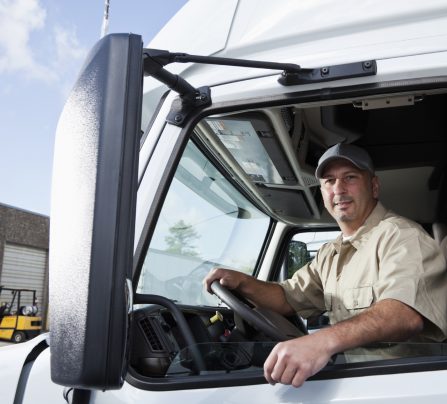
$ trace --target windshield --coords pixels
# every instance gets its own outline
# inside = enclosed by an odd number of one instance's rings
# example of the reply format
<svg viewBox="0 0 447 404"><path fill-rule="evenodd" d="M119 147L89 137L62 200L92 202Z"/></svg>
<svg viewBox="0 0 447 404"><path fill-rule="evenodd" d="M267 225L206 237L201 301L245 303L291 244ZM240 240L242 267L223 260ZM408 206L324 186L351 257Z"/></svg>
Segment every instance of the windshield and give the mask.
<svg viewBox="0 0 447 404"><path fill-rule="evenodd" d="M137 289L137 293L156 294L164 296L184 304L197 304L218 305L218 299L203 291L202 280L209 270L216 266L229 267L252 275L270 225L270 218L261 212L240 193L214 166L190 140L178 166L161 211L150 245L145 258Z"/></svg>

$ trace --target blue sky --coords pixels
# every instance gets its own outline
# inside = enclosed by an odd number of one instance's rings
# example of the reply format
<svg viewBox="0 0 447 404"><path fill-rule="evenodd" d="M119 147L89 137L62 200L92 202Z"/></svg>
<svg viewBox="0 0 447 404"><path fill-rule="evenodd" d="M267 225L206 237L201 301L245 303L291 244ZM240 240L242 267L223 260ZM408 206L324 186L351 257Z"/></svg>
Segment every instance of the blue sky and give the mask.
<svg viewBox="0 0 447 404"><path fill-rule="evenodd" d="M54 136L58 118L71 87L88 51L100 37L104 8L104 0L0 0L0 203L50 216L51 178ZM109 23L109 32L131 32L142 35L145 45L178 10L187 0L110 0Z"/></svg>

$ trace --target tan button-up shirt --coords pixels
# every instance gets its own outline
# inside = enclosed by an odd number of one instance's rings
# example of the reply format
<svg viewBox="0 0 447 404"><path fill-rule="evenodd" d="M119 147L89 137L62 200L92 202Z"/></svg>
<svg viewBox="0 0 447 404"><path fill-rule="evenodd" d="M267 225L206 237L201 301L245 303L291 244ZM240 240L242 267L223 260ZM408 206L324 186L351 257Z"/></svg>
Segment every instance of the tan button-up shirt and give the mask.
<svg viewBox="0 0 447 404"><path fill-rule="evenodd" d="M447 269L446 261L437 244L419 225L388 210L378 203L361 228L347 241L343 242L342 235L334 241L322 246L312 262L297 271L292 278L281 283L289 303L303 318L327 312L332 324L352 317L369 307L375 302L386 299L394 299L402 302L415 309L426 319L424 330L418 339L440 341L447 338Z"/></svg>

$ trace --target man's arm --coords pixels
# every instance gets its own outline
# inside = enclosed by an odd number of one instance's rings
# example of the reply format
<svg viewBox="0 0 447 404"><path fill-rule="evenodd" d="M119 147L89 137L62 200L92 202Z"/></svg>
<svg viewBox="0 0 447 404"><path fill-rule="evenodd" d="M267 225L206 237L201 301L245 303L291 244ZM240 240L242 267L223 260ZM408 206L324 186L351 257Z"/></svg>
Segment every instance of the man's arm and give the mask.
<svg viewBox="0 0 447 404"><path fill-rule="evenodd" d="M293 309L287 301L282 287L275 283L267 282L259 280L253 277L237 271L219 268L214 268L205 278L203 282L208 292L212 293L210 286L213 281L218 280L221 285L231 290L235 290L257 306L270 309L284 315L289 315L294 313Z"/></svg>
<svg viewBox="0 0 447 404"><path fill-rule="evenodd" d="M386 299L377 303L353 318L340 322L333 326L321 330L313 334L281 343L275 346L264 365L264 374L268 382L272 384L276 383L291 384L295 387L301 386L307 378L315 374L327 364L333 354L375 342L403 341L421 332L423 328L423 318L418 312L401 302L393 299Z"/></svg>

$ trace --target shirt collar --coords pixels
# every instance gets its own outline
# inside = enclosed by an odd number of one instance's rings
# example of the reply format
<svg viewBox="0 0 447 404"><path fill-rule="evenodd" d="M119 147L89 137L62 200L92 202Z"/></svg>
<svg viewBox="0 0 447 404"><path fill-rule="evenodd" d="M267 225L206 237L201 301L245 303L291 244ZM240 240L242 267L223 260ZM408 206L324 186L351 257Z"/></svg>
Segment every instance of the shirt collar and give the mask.
<svg viewBox="0 0 447 404"><path fill-rule="evenodd" d="M353 234L351 238L347 243L350 243L354 248L358 249L362 245L366 238L369 231L379 224L383 219L387 212L386 208L378 201L376 205L361 227ZM335 251L339 254L343 241L343 237L341 233L333 242L332 245Z"/></svg>

